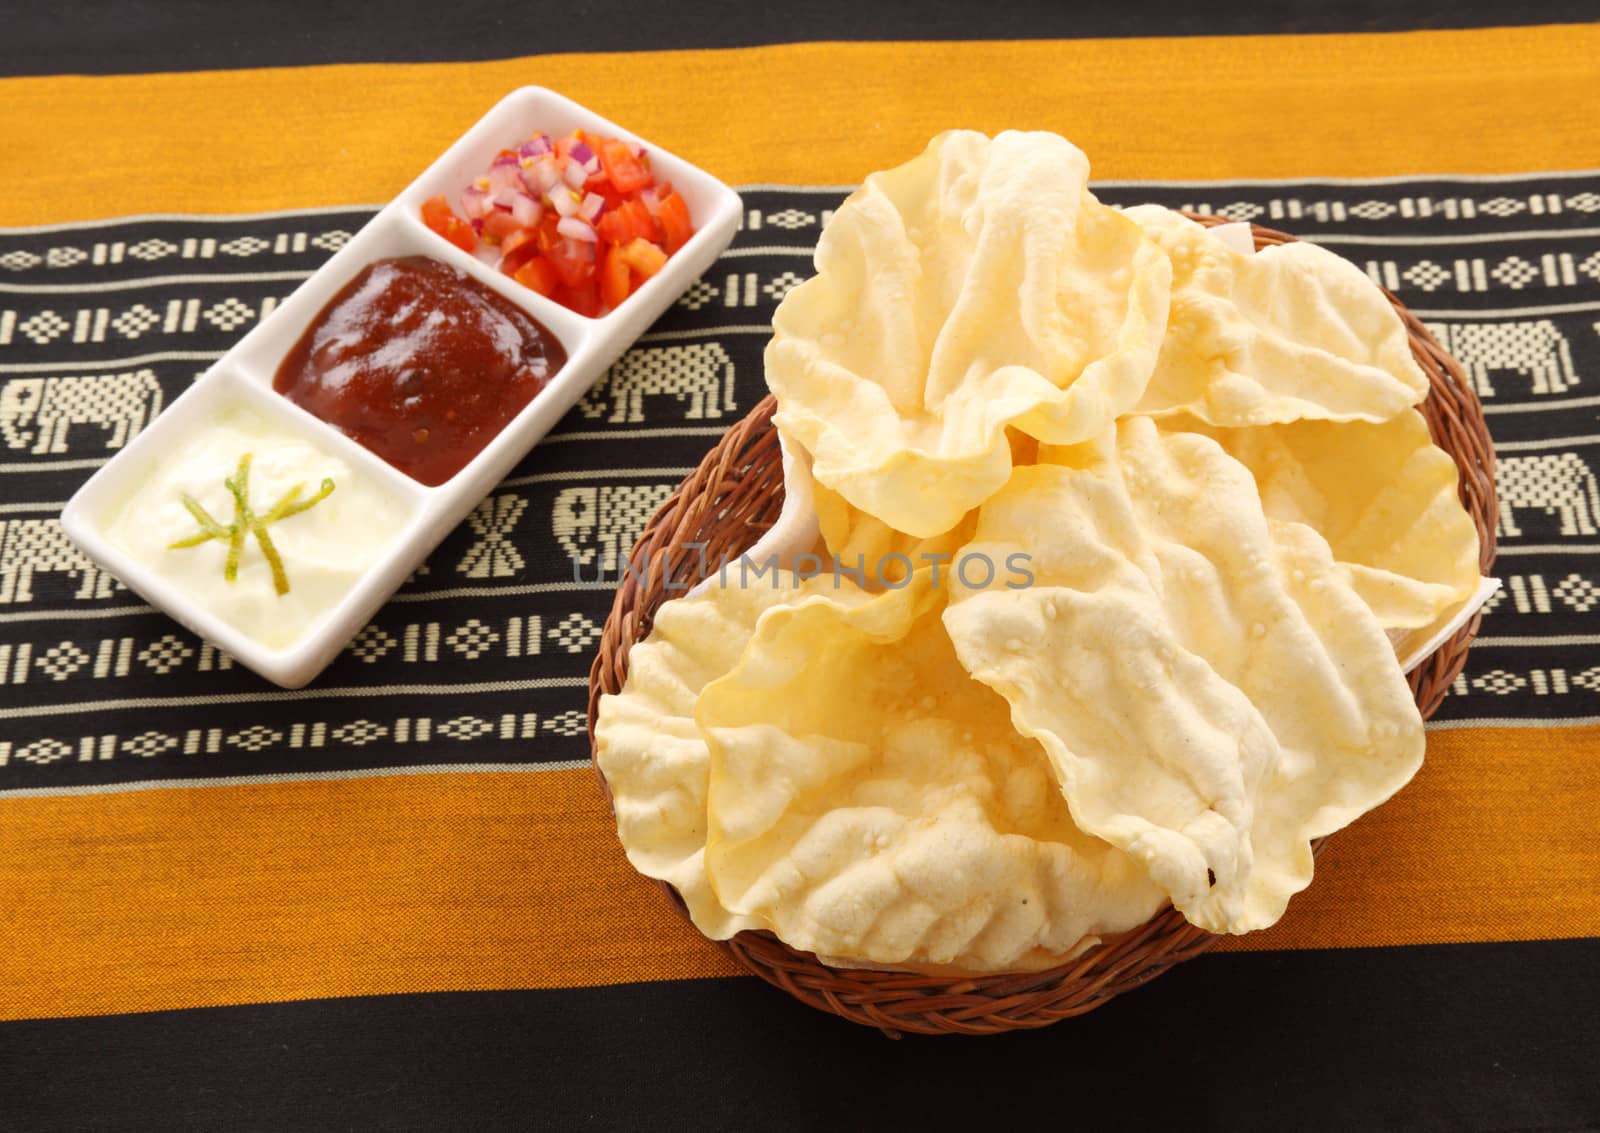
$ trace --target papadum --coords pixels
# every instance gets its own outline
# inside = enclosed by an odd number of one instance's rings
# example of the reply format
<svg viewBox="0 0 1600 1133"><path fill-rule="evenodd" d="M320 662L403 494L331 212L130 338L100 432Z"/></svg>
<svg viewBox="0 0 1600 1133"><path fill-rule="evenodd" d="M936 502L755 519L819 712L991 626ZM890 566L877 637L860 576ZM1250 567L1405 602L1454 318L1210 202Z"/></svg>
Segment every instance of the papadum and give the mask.
<svg viewBox="0 0 1600 1133"><path fill-rule="evenodd" d="M730 915L717 900L705 877L706 800L709 766L706 745L694 722L694 705L705 686L733 669L763 610L796 597L793 590L774 585L717 585L715 574L701 592L662 604L648 638L631 646L627 681L620 693L601 697L595 728L595 758L611 791L620 839L633 866L643 875L670 883L682 895L695 926L712 939L724 939L745 928L761 927L758 921Z"/></svg>
<svg viewBox="0 0 1600 1133"><path fill-rule="evenodd" d="M1263 425L1304 419L1381 422L1424 400L1429 382L1412 356L1405 325L1381 291L1355 265L1311 243L1295 242L1241 254L1196 222L1162 206L1142 205L1124 210L1171 257L1172 273L1170 312L1154 375L1139 400L1135 412L1156 416L1182 412L1219 426Z"/></svg>
<svg viewBox="0 0 1600 1133"><path fill-rule="evenodd" d="M1137 858L1190 921L1213 932L1241 933L1273 924L1312 876L1311 840L1343 826L1402 787L1420 766L1424 746L1421 718L1380 624L1337 566L1325 540L1306 525L1267 518L1249 471L1204 435L1161 432L1149 418L1130 417L1093 443L1041 453L1041 465L1019 471L981 511L977 537L962 553L1003 557L1021 548L1031 553L1034 584L1022 590L956 588L943 619L964 667L1011 702L1013 724L1047 751L1077 825Z"/></svg>
<svg viewBox="0 0 1600 1133"><path fill-rule="evenodd" d="M1409 409L1382 423L1305 421L1259 428L1217 428L1181 415L1161 420L1163 430L1200 432L1210 437L1253 474L1267 517L1309 525L1327 540L1335 560L1386 630L1401 640L1449 616L1471 598L1479 583L1479 541L1476 527L1459 499L1459 471L1453 458L1433 443L1422 414Z"/></svg>
<svg viewBox="0 0 1600 1133"><path fill-rule="evenodd" d="M815 480L897 531L923 539L947 532L1006 481L1011 467L1006 425L1051 443L1071 444L1092 437L1139 400L1153 371L1167 314L1171 268L1166 254L1131 220L1099 203L1087 190L1088 162L1077 148L1054 134L1005 132L992 140L972 131L951 131L935 138L924 153L896 169L873 174L838 210L819 238L815 276L787 293L774 316L774 336L765 352L766 377L779 402L776 423L812 454Z"/></svg>
<svg viewBox="0 0 1600 1133"><path fill-rule="evenodd" d="M1036 970L1060 963L1106 933L1131 929L1151 917L1166 899L1137 861L1075 827L1041 746L1010 727L1007 702L963 671L939 617L947 590L932 586L930 571L919 571L907 586L858 601L819 592L767 612L735 669L704 689L695 714L712 754L706 867L721 903L738 916L767 923L790 945L852 964L973 971Z"/></svg>

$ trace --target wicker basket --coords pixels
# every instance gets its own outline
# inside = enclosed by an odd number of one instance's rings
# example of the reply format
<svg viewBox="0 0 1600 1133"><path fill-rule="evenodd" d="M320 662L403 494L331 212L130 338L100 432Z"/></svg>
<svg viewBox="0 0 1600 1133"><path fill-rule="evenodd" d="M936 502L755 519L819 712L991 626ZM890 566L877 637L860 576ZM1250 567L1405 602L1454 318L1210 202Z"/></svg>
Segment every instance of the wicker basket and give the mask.
<svg viewBox="0 0 1600 1133"><path fill-rule="evenodd" d="M1040 972L950 977L828 967L809 954L793 950L769 933L746 931L721 944L746 968L809 1005L896 1036L903 1032L983 1034L1043 1026L1090 1010L1209 948L1217 938L1193 926L1169 906L1140 928L1106 942L1066 965ZM589 708L591 744L599 697L623 688L630 645L645 637L672 581L674 594L699 579L698 563L738 557L776 520L784 496L779 445L770 420L776 404L770 395L731 429L650 519L632 553L636 562L661 564L668 549L693 542L707 545L702 555L676 554L666 573L656 571L643 583L630 571L616 594L591 673ZM1495 556L1494 458L1480 403L1462 371L1411 313L1389 294L1409 333L1414 356L1431 381L1431 394L1421 407L1436 443L1453 455L1459 467L1461 496L1480 533L1482 572L1487 573ZM1475 616L1408 678L1424 718L1433 715L1461 668L1480 621ZM1289 242L1288 235L1253 225L1257 248ZM661 885L681 913L688 915L674 889ZM1225 223L1220 217L1195 216L1206 225Z"/></svg>

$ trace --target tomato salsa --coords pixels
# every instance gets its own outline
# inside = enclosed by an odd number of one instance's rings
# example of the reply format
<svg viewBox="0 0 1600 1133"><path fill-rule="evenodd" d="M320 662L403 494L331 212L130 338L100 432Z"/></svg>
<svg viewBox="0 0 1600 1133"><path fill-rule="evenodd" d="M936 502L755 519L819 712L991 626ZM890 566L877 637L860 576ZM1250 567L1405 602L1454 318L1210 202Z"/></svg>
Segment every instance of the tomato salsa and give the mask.
<svg viewBox="0 0 1600 1133"><path fill-rule="evenodd" d="M561 344L543 325L498 294L451 265L422 255L378 261L366 267L328 302L287 355L275 375L274 389L425 485L439 486L461 470L541 391L567 358Z"/></svg>
<svg viewBox="0 0 1600 1133"><path fill-rule="evenodd" d="M431 229L465 251L479 255L527 287L591 318L617 308L693 236L695 230L686 203L669 183L656 181L646 150L619 139L578 132L556 140L542 133L496 156L486 175L476 178L460 195L462 218L443 195L428 200L421 208L422 219Z"/></svg>

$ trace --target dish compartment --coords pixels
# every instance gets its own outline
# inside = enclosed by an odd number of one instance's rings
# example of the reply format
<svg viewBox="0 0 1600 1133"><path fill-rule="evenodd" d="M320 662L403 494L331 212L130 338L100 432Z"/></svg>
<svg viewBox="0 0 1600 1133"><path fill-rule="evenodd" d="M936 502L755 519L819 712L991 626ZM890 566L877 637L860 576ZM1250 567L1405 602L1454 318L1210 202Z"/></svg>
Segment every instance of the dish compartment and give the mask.
<svg viewBox="0 0 1600 1133"><path fill-rule="evenodd" d="M122 580L129 589L276 683L295 688L320 671L421 561L428 512L426 491L359 445L256 382L225 357L74 494L62 514L63 529L93 561ZM286 500L329 509L325 520L344 515L365 523L368 536L350 551L352 560L368 559L354 576L315 577L301 558L299 531L285 539L271 512ZM248 455L243 494L280 558L287 592L274 598L263 590L270 560L260 539L245 525L236 559L239 579L220 583L227 540L219 538L187 547L172 546L205 532L201 518L229 529L241 523L241 510L230 501L228 485ZM273 478L274 454L284 454L306 469ZM180 490L202 509L185 517L172 499ZM207 586L219 586L225 601L206 601L196 595ZM334 482L330 493L317 500L325 474Z"/></svg>

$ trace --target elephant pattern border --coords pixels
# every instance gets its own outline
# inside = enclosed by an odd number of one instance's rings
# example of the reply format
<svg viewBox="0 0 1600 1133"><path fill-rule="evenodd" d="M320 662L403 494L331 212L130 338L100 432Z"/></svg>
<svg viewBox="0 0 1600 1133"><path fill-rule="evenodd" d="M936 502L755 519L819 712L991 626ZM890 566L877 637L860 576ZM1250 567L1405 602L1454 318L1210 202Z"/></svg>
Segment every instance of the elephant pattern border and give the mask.
<svg viewBox="0 0 1600 1133"><path fill-rule="evenodd" d="M623 558L652 514L722 432L764 395L761 360L776 303L808 274L817 236L843 191L764 187L744 192L745 216L732 248L593 387L553 431L448 537L307 693L280 692L142 602L68 542L57 520L62 502L370 217L368 209L226 218L158 218L35 232L0 230L0 298L0 793L125 782L427 765L561 762L586 759L585 680ZM1485 180L1424 178L1384 183L1102 187L1110 204L1152 201L1253 220L1321 239L1407 303L1462 364L1483 402L1498 449L1502 591L1488 607L1481 642L1439 716L1446 720L1600 717L1600 278L1600 174Z"/></svg>
<svg viewBox="0 0 1600 1133"><path fill-rule="evenodd" d="M155 373L147 367L132 371L84 376L54 374L12 377L0 384L0 437L8 450L21 450L37 455L67 454L69 436L88 425L88 445L78 444L79 449L120 449L161 410L163 393Z"/></svg>

